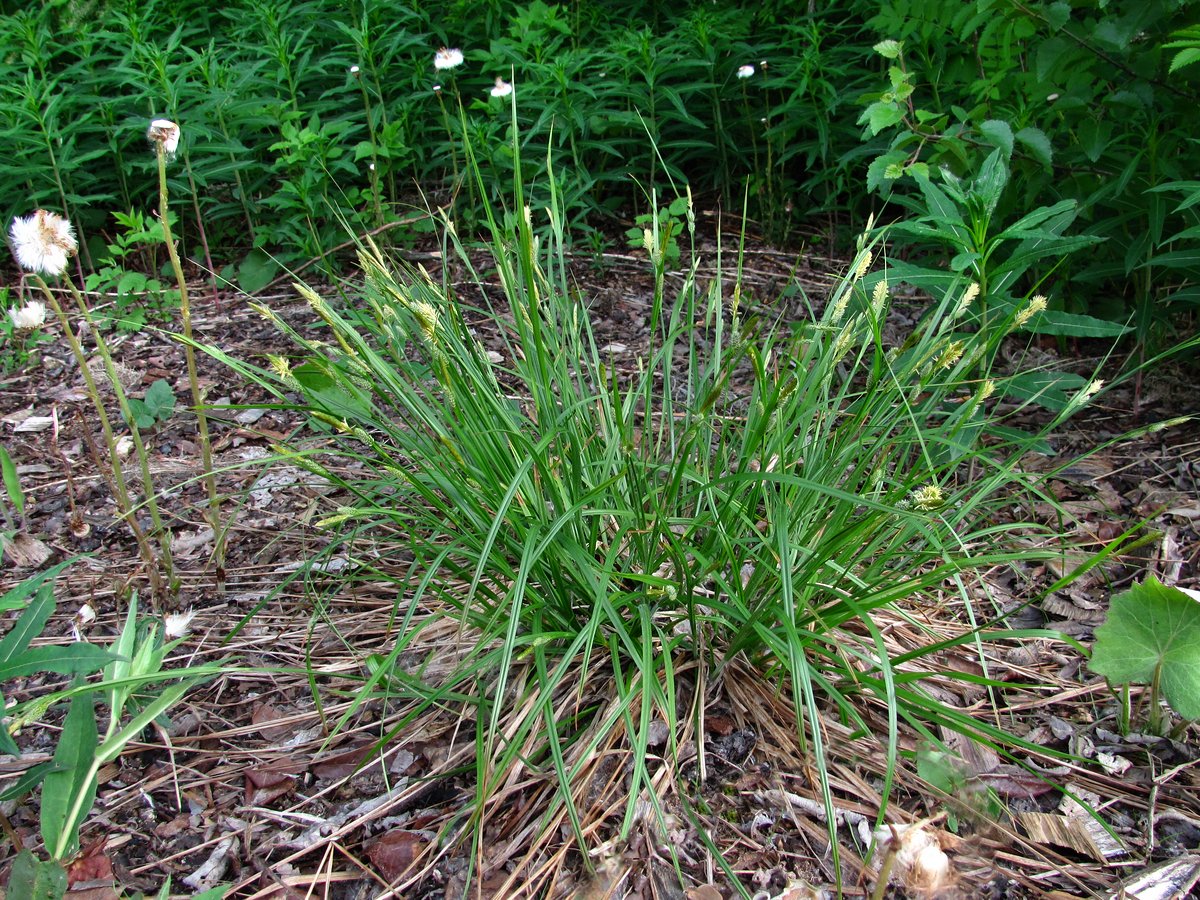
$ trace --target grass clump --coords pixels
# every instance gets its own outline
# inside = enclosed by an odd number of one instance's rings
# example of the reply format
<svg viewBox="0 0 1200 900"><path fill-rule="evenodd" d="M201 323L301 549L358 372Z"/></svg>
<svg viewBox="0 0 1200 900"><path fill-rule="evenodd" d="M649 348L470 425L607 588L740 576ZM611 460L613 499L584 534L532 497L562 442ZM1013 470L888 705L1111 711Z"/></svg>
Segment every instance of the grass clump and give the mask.
<svg viewBox="0 0 1200 900"><path fill-rule="evenodd" d="M665 249L672 238L653 220L642 242L653 274L644 345L624 357L599 343L586 304L570 281L558 192L552 183L535 212L516 180L513 213L488 213L491 241L481 259L444 219L446 255L466 279L392 263L369 241L359 249L366 283L350 302L338 306L298 283L328 338L313 341L264 306L261 311L294 339L299 358L273 358L269 369L229 360L246 375L307 412L321 438L283 449L291 461L319 474L343 490L343 505L322 521L334 552L362 562L342 575L393 583L397 598L391 652L364 660L357 701L337 724L346 725L368 701L384 697L404 711L383 742L425 718L452 715L473 735L472 801L441 825L445 845L470 841L475 878L526 850L502 895L537 895L574 849L587 870L645 826L660 834L670 821L705 815L705 706L735 679L764 680L793 714L792 738L810 776L805 786L835 821L825 730L836 719L860 737L877 731L867 710L884 710L885 804L897 766L902 721L936 745L939 725L997 745L1012 743L999 728L946 705L922 687L928 654L974 640L994 611L972 606L972 573L1035 553L1004 542L1007 526L988 517L1017 492L1036 491L1014 464L1037 437L1002 425L1006 379L986 370L1009 327L973 328L971 285L950 291L900 344L888 338L888 283L868 276L879 247L863 239L853 266L818 315L798 323L749 303L719 252L716 274L702 279L699 257L669 279ZM959 594L972 622L949 640L930 631L918 610L925 598ZM884 631L896 622L928 640L901 648ZM689 204L682 227L694 239L695 217Z"/></svg>

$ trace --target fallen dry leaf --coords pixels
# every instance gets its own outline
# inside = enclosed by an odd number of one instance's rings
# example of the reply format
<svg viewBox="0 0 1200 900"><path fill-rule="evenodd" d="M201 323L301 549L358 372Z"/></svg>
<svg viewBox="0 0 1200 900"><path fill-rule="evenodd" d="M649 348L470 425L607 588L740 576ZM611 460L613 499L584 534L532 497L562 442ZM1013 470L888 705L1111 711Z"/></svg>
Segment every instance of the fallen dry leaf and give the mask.
<svg viewBox="0 0 1200 900"><path fill-rule="evenodd" d="M103 880L111 880L114 876L111 862L102 851L105 841L101 840L86 847L67 869L68 883L70 886Z"/></svg>
<svg viewBox="0 0 1200 900"><path fill-rule="evenodd" d="M402 878L411 868L429 841L419 833L405 829L394 829L384 834L368 845L366 849L367 855L382 877L391 883Z"/></svg>
<svg viewBox="0 0 1200 900"><path fill-rule="evenodd" d="M287 714L280 711L270 704L263 702L257 702L252 709L251 720L254 725L258 726L263 737L271 741L277 741L292 733L293 725L281 725L273 726L268 723L286 718Z"/></svg>
<svg viewBox="0 0 1200 900"><path fill-rule="evenodd" d="M246 804L252 806L261 806L289 793L294 789L298 768L295 764L287 766L267 766L246 770L245 775L245 790Z"/></svg>

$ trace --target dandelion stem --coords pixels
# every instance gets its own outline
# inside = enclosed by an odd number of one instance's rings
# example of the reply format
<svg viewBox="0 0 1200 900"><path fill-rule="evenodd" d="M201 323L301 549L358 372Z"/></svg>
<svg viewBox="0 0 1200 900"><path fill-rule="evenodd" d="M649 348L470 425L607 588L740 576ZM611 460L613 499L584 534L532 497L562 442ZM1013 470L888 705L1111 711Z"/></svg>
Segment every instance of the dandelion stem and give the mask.
<svg viewBox="0 0 1200 900"><path fill-rule="evenodd" d="M207 418L203 406L203 399L200 389L194 350L188 290L181 263L169 225L166 165L167 148L159 140L155 145L159 179L159 215L171 264L175 274L180 297L180 306L183 328L185 356L194 409L197 419L205 482L209 500L208 517L214 532L214 558L219 582L223 582L223 573L225 550L225 537L221 525L219 506L220 501L213 468Z"/></svg>
<svg viewBox="0 0 1200 900"><path fill-rule="evenodd" d="M146 564L153 592L157 596L163 596L163 586L158 567L158 562L148 541L134 514L120 459L117 453L117 444L112 427L82 347L66 314L44 280L37 274L32 276L58 318L69 346L81 372L87 390L93 402L105 437L113 479L113 491L121 518L127 521L133 534L141 555Z"/></svg>
<svg viewBox="0 0 1200 900"><path fill-rule="evenodd" d="M89 324L123 418L128 425L139 462L145 500L150 513L155 535L159 540L162 565L170 584L173 577L173 564L170 535L163 523L157 501L146 450L107 343L93 321L85 300L73 283L68 282L68 287L84 319Z"/></svg>

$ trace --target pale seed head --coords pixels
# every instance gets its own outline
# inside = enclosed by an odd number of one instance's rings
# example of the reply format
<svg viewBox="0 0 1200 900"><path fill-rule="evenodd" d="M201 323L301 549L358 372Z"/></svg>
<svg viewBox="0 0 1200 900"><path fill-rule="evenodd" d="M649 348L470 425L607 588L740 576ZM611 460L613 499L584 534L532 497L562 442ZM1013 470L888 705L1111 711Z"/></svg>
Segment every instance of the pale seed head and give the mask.
<svg viewBox="0 0 1200 900"><path fill-rule="evenodd" d="M175 122L164 119L154 119L150 124L147 133L148 140L162 147L165 156L169 159L173 158L178 147L181 132L179 127Z"/></svg>
<svg viewBox="0 0 1200 900"><path fill-rule="evenodd" d="M30 216L14 218L10 228L10 235L16 260L27 271L53 276L61 275L65 270L69 259L77 254L78 246L73 227L68 220L54 213L40 209Z"/></svg>

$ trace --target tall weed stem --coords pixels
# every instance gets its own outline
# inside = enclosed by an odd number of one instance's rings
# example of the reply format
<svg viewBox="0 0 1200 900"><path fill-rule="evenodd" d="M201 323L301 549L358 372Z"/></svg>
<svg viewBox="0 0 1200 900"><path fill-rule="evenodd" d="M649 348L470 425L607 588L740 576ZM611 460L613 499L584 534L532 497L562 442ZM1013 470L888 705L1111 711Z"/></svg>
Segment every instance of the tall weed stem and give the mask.
<svg viewBox="0 0 1200 900"><path fill-rule="evenodd" d="M163 585L158 568L158 562L146 536L135 516L117 449L117 442L93 375L88 365L86 355L66 313L44 280L37 274L31 276L59 320L72 353L79 367L89 395L93 402L104 434L112 476L112 486L120 518L127 521L146 567L151 586L155 596L164 596Z"/></svg>
<svg viewBox="0 0 1200 900"><path fill-rule="evenodd" d="M208 518L214 532L214 560L219 582L223 582L223 571L225 552L224 534L220 517L220 501L213 468L211 445L203 397L200 389L195 357L188 290L181 263L169 224L168 207L169 198L166 171L167 148L162 141L155 141L155 147L159 180L159 216L172 268L175 274L179 293L187 372L198 428L205 482L209 501Z"/></svg>

